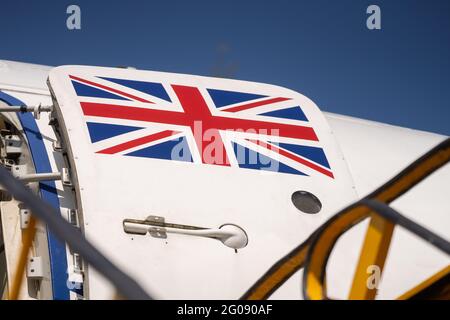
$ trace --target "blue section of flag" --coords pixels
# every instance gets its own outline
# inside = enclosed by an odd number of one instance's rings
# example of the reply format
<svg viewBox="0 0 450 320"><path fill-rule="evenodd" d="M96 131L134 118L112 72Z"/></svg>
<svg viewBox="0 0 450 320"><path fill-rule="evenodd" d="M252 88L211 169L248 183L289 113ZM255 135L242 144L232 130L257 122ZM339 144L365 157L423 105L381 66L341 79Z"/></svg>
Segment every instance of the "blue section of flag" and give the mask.
<svg viewBox="0 0 450 320"><path fill-rule="evenodd" d="M87 122L87 125L92 143L106 139L126 133L134 131L142 128L138 127L110 124Z"/></svg>
<svg viewBox="0 0 450 320"><path fill-rule="evenodd" d="M131 101L130 100L126 98L109 92L104 90L98 89L94 87L90 86L75 81L71 81L78 96L93 97L112 99L116 99L123 100Z"/></svg>
<svg viewBox="0 0 450 320"><path fill-rule="evenodd" d="M304 121L308 121L307 117L305 115L299 105L291 108L282 109L259 114L261 115L286 119L299 120Z"/></svg>
<svg viewBox="0 0 450 320"><path fill-rule="evenodd" d="M239 167L243 168L261 170L294 174L306 176L306 174L283 163L270 157L264 155L241 145L237 143L233 143L233 147L239 166Z"/></svg>
<svg viewBox="0 0 450 320"><path fill-rule="evenodd" d="M330 168L330 166L325 154L322 148L292 144L284 143L273 143L278 145L279 147L287 150L298 155L313 161L325 167Z"/></svg>
<svg viewBox="0 0 450 320"><path fill-rule="evenodd" d="M187 138L183 137L161 143L151 146L127 154L125 155L131 156L162 159L180 161L193 162L192 156L186 139Z"/></svg>
<svg viewBox="0 0 450 320"><path fill-rule="evenodd" d="M240 92L228 91L213 89L207 89L208 92L217 108L237 103L244 102L256 99L267 97L268 96Z"/></svg>
<svg viewBox="0 0 450 320"><path fill-rule="evenodd" d="M110 78L104 77L99 77L102 79L116 83L148 94L170 102L172 101L164 88L162 84L159 83L140 81L121 79Z"/></svg>

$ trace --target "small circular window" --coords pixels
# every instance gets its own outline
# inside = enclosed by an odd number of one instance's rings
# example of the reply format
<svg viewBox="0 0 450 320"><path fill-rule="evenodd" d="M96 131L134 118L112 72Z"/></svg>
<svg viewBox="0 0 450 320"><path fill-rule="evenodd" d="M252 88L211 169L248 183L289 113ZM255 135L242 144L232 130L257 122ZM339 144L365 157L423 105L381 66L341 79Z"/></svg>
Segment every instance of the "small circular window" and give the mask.
<svg viewBox="0 0 450 320"><path fill-rule="evenodd" d="M321 211L322 205L320 201L316 196L309 192L305 191L297 191L292 194L291 198L292 202L297 209L305 213L310 214L315 214Z"/></svg>

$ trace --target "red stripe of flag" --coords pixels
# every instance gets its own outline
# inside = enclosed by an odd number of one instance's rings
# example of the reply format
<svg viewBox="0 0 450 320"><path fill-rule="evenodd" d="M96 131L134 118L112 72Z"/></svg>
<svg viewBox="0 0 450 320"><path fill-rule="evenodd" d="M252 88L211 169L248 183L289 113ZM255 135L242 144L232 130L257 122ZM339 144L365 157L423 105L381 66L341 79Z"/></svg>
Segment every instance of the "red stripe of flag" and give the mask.
<svg viewBox="0 0 450 320"><path fill-rule="evenodd" d="M283 101L292 100L289 98L278 97L276 98L272 98L267 100L259 101L247 104L237 106L226 109L220 109L221 111L232 112L236 112L245 110L265 105Z"/></svg>
<svg viewBox="0 0 450 320"><path fill-rule="evenodd" d="M113 154L142 145L146 143L148 143L162 139L180 133L176 131L167 130L165 131L164 131L149 135L129 141L103 150L97 152L97 153L106 154Z"/></svg>
<svg viewBox="0 0 450 320"><path fill-rule="evenodd" d="M80 102L84 115L102 117L133 120L187 126L193 126L195 121L203 121L203 126L220 130L256 130L256 132L261 132L266 129L267 134L278 135L283 137L319 141L312 127L262 121L252 120L225 117L221 116L213 116L202 119L196 119L190 115L182 112L178 112L116 105L87 102Z"/></svg>
<svg viewBox="0 0 450 320"><path fill-rule="evenodd" d="M71 75L69 77L74 80L87 84L98 87L102 89L116 93L140 102L150 103L154 103L152 102L144 99L124 92L119 90L102 85L91 81L87 80Z"/></svg>
<svg viewBox="0 0 450 320"><path fill-rule="evenodd" d="M275 152L290 159L300 163L310 168L320 172L334 179L334 176L332 172L313 163L296 155L295 155L277 147L272 144L268 144L261 141L257 141L252 139L246 139L246 140L263 147Z"/></svg>

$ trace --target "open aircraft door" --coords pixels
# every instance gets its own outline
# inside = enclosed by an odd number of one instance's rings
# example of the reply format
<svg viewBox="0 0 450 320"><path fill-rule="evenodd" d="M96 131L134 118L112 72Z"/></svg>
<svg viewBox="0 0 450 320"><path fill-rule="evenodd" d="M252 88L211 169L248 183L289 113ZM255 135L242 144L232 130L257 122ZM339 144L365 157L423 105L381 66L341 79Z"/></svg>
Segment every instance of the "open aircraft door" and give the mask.
<svg viewBox="0 0 450 320"><path fill-rule="evenodd" d="M337 211L357 198L350 174L342 154L322 113L312 101L298 93L281 87L258 83L177 74L110 68L75 66L61 66L50 71L49 84L54 102L58 129L70 166L71 180L77 200L78 222L84 233L104 254L158 298L237 299L275 262L304 240L319 226ZM91 268L85 270L85 297L97 299L113 297L114 292L111 286ZM291 285L287 282L281 289L281 298L301 298L300 284Z"/></svg>

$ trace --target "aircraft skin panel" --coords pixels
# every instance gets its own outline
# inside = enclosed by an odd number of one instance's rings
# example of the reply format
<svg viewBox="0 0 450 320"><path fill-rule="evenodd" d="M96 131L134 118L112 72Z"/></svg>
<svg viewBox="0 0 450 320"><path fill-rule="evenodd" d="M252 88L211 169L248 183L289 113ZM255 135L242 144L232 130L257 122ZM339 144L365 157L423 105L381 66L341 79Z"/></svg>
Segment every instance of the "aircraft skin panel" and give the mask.
<svg viewBox="0 0 450 320"><path fill-rule="evenodd" d="M275 86L238 81L144 71L68 66L52 69L49 82L58 104L57 108L63 133L71 154L73 174L79 195L86 236L147 288L162 298L237 298L280 257L306 238L313 230L346 204L357 199L352 179L335 140L322 113L311 100L293 91ZM249 169L232 159L233 152L232 143L237 142L266 156L273 156L272 149L261 147L270 141L251 132L225 132L221 134L230 163L218 165L205 162L189 129L184 125L180 110L184 107L198 117L196 107L206 104L212 115L231 126L237 124L247 128L243 119L260 128L267 129L266 123L276 123L287 137L284 142L323 147L331 169L317 165L318 170L308 162L296 162L298 155L285 151L290 157L282 158L285 165L298 169L306 175ZM187 139L194 162L166 160L105 152L105 144L97 148L91 141L86 122L95 118L114 124L144 126L141 136L151 139L141 147L155 146L151 136L166 131L180 132ZM169 222L214 228L226 223L233 223L242 227L250 237L248 246L235 252L215 240L183 235L169 234L165 241L147 236L128 235L121 226L124 219L144 219L149 215L162 216ZM306 190L313 193L321 200L323 207L319 215L309 215L299 211L291 204L291 194L298 190ZM172 102L114 83L108 82L105 78L162 83ZM258 115L269 111L262 99L274 99L278 109L300 105L309 122ZM74 80L127 97L131 102L117 99L77 96L72 84ZM93 298L110 298L112 293L104 282L88 270L89 296ZM249 94L235 98L230 106L217 108L206 90L211 89ZM137 131L132 131L133 138L123 137L122 145L136 140ZM159 119L168 112L172 112L171 119ZM276 142L271 148L281 148ZM110 148L118 145L117 138ZM170 136L157 141L171 140ZM296 130L291 132L292 126L298 126Z"/></svg>
<svg viewBox="0 0 450 320"><path fill-rule="evenodd" d="M447 138L448 137L442 135L385 124L377 122L360 119L334 114L326 113L326 117L339 142L340 146L352 173L356 185L361 196L368 194L424 153ZM369 170L369 166L376 163L376 170Z"/></svg>
<svg viewBox="0 0 450 320"><path fill-rule="evenodd" d="M0 60L0 88L5 89L45 95L49 95L48 86L47 88L46 82L48 74L52 67L48 66L25 63L5 60Z"/></svg>

